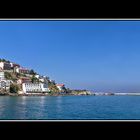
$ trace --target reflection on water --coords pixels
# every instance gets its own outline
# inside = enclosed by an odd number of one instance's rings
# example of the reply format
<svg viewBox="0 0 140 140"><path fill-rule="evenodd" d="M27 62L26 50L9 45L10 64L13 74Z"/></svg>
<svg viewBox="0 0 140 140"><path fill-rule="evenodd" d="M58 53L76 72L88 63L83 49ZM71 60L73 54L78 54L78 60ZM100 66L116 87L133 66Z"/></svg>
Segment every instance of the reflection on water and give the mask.
<svg viewBox="0 0 140 140"><path fill-rule="evenodd" d="M10 120L19 119L17 120L23 119L21 120L28 119L43 119L48 120L53 119L57 120L62 119L60 120L71 119L81 119L79 120L86 119L140 119L140 96L78 96L80 97L74 96L64 96L52 97L48 96L34 97L30 97L26 96L18 97L0 96L0 119L12 119Z"/></svg>
<svg viewBox="0 0 140 140"><path fill-rule="evenodd" d="M27 97L23 96L23 97L18 99L17 101L18 101L22 104L20 105L24 105L22 106L26 105L26 103Z"/></svg>
<svg viewBox="0 0 140 140"><path fill-rule="evenodd" d="M27 97L23 96L22 98L17 98L16 102L17 106L16 111L15 109L16 113L17 114L15 114L18 120L19 117L19 119L23 119L26 118L27 108L26 110L27 106L26 107L27 103Z"/></svg>
<svg viewBox="0 0 140 140"><path fill-rule="evenodd" d="M38 103L38 108L39 112L36 114L38 118L42 117L43 119L44 115L47 117L48 117L47 112L46 100L45 96L41 96L40 101Z"/></svg>
<svg viewBox="0 0 140 140"><path fill-rule="evenodd" d="M58 115L61 113L63 109L62 102L63 104L63 99L62 101L63 97L62 96L58 96L56 102L56 111ZM60 119L59 116L58 117L58 119Z"/></svg>
<svg viewBox="0 0 140 140"><path fill-rule="evenodd" d="M43 95L40 99L40 104L43 108L44 107L45 101L45 97Z"/></svg>
<svg viewBox="0 0 140 140"><path fill-rule="evenodd" d="M4 113L5 107L7 106L3 105L0 105L0 116L2 117Z"/></svg>

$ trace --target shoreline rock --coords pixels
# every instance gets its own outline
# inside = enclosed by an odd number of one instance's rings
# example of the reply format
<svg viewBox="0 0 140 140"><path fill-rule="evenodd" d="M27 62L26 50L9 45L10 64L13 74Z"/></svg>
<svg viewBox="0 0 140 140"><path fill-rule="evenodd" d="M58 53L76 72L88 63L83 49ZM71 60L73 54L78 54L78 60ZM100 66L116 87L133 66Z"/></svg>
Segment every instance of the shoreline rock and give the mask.
<svg viewBox="0 0 140 140"><path fill-rule="evenodd" d="M84 94L86 93L83 94L82 92L78 94L72 93L51 93L53 94L46 93L48 94L44 93L33 93L29 94L28 92L28 94L22 93L24 94L12 93L0 93L0 96L87 96L92 94Z"/></svg>

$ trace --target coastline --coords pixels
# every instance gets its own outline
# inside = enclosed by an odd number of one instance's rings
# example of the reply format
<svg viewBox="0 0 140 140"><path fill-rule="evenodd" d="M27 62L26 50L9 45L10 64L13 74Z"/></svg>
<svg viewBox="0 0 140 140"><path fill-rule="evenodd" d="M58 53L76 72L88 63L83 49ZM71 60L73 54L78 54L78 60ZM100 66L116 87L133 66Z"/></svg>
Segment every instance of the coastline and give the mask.
<svg viewBox="0 0 140 140"><path fill-rule="evenodd" d="M82 94L82 92L78 94L70 93L51 93L53 94L46 93L48 94L44 93L25 93L27 94L23 93L25 94L11 93L0 93L0 96L140 96L140 93L121 93L107 94L94 94L96 93L88 94Z"/></svg>
<svg viewBox="0 0 140 140"><path fill-rule="evenodd" d="M65 93L59 93L61 92L57 93L12 93L6 92L8 93L0 93L0 96L90 96L88 95L94 96L94 95L88 92L81 92L77 93L73 92Z"/></svg>
<svg viewBox="0 0 140 140"><path fill-rule="evenodd" d="M71 91L73 92L58 92L54 93L56 92L48 93L46 92L42 93L38 92L26 93L20 92L16 93L4 92L0 92L0 96L140 96L140 93L132 92L134 93L130 92L132 93L111 93L97 92L87 91L89 90L85 91L81 90L82 91L76 90Z"/></svg>

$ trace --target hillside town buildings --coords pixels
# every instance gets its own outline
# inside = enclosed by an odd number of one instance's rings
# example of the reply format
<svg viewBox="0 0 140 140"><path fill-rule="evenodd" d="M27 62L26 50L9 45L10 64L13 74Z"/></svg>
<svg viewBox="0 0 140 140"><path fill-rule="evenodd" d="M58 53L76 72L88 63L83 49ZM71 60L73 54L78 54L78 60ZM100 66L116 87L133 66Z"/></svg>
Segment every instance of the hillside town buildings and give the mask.
<svg viewBox="0 0 140 140"><path fill-rule="evenodd" d="M3 70L11 70L11 64L6 62L0 62L0 68Z"/></svg>
<svg viewBox="0 0 140 140"><path fill-rule="evenodd" d="M5 71L10 70L12 71L10 72L15 72L19 73L28 74L30 73L30 70L26 68L21 67L19 64L14 63L10 62L11 63L5 62L0 62L0 69Z"/></svg>
<svg viewBox="0 0 140 140"><path fill-rule="evenodd" d="M29 69L20 67L19 69L19 73L29 74L30 72L30 70Z"/></svg>
<svg viewBox="0 0 140 140"><path fill-rule="evenodd" d="M0 92L2 88L2 90L5 90L10 89L10 87L12 83L17 85L18 87L19 85L20 90L19 92L23 94L27 94L46 93L50 92L48 84L51 82L51 83L55 84L60 91L61 92L63 92L65 85L63 84L56 84L54 80L50 80L49 77L45 76L42 76L36 73L31 72L31 70L22 67L18 64L9 61L5 61L4 58L1 62L0 60ZM11 80L12 78L13 80L13 81Z"/></svg>
<svg viewBox="0 0 140 140"><path fill-rule="evenodd" d="M30 70L26 68L20 67L16 67L18 66L14 67L14 71L18 73L29 74L30 72Z"/></svg>
<svg viewBox="0 0 140 140"><path fill-rule="evenodd" d="M21 66L18 64L10 62L11 68L19 67L18 68Z"/></svg>

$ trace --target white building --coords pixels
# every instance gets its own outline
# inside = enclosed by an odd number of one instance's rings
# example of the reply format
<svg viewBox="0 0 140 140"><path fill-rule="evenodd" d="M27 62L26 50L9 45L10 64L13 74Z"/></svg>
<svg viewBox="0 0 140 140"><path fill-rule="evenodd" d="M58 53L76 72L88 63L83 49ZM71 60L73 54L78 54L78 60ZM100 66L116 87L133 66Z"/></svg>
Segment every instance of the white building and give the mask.
<svg viewBox="0 0 140 140"><path fill-rule="evenodd" d="M3 71L4 67L4 62L0 62L0 67Z"/></svg>
<svg viewBox="0 0 140 140"><path fill-rule="evenodd" d="M38 74L36 74L35 77L39 79L40 75Z"/></svg>
<svg viewBox="0 0 140 140"><path fill-rule="evenodd" d="M0 71L0 80L4 80L5 79L5 75L3 71Z"/></svg>
<svg viewBox="0 0 140 140"><path fill-rule="evenodd" d="M23 92L27 94L30 93L44 93L49 92L48 85L47 84L39 83L23 83L22 86Z"/></svg>
<svg viewBox="0 0 140 140"><path fill-rule="evenodd" d="M45 81L45 79L43 78L39 78L39 81L44 83Z"/></svg>
<svg viewBox="0 0 140 140"><path fill-rule="evenodd" d="M19 67L15 66L17 67L12 68L15 70L13 71L19 73Z"/></svg>
<svg viewBox="0 0 140 140"><path fill-rule="evenodd" d="M35 75L35 77L39 79L40 82L48 84L48 80L46 76Z"/></svg>

